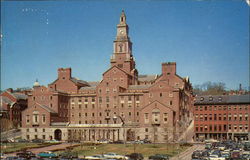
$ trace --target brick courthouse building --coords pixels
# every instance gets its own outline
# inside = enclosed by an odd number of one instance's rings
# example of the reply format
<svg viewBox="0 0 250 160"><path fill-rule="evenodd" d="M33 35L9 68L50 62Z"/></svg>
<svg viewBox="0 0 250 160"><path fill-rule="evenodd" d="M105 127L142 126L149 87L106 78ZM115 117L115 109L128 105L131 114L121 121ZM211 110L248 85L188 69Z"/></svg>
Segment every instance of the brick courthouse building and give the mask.
<svg viewBox="0 0 250 160"><path fill-rule="evenodd" d="M103 75L102 81L96 82L88 82L72 77L72 73L71 68L58 68L58 78L47 87L41 86L36 82L31 93L28 96L28 108L23 112L22 131L23 138L30 139L40 138L45 139L93 141L102 139L131 141L136 140L149 139L156 142L164 142L176 140L188 126L192 119L192 114L191 110L192 102L192 87L188 78L182 78L176 74L176 63L172 62L162 63L162 71L161 75L139 75L135 65L135 60L132 54L132 43L129 37L129 28L126 22L126 17L124 12L122 12L118 26L116 38L113 43L114 49L110 60L111 66Z"/></svg>

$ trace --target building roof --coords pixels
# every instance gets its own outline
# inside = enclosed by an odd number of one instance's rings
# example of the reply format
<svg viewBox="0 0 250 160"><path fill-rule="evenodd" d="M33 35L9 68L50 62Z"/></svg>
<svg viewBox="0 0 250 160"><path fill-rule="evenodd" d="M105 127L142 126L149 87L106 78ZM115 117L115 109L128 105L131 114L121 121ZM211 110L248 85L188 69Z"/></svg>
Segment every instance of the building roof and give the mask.
<svg viewBox="0 0 250 160"><path fill-rule="evenodd" d="M28 96L22 93L11 93L15 98L19 100L20 99L26 100L28 97Z"/></svg>
<svg viewBox="0 0 250 160"><path fill-rule="evenodd" d="M96 86L93 86L89 87L81 87L80 90L95 90L96 88Z"/></svg>
<svg viewBox="0 0 250 160"><path fill-rule="evenodd" d="M79 78L72 77L70 80L76 84L78 84L89 85L88 82L87 82L83 80L77 79Z"/></svg>
<svg viewBox="0 0 250 160"><path fill-rule="evenodd" d="M138 81L142 81L143 82L147 81L147 82L156 80L158 76L157 74L155 75L138 75Z"/></svg>
<svg viewBox="0 0 250 160"><path fill-rule="evenodd" d="M44 105L42 105L38 103L37 103L39 106L51 113L58 113L56 112L52 109L51 108Z"/></svg>
<svg viewBox="0 0 250 160"><path fill-rule="evenodd" d="M131 90L136 89L147 89L151 86L153 85L148 85L150 84L146 85L131 85L127 88Z"/></svg>
<svg viewBox="0 0 250 160"><path fill-rule="evenodd" d="M86 82L92 87L94 87L95 85L95 87L101 83L98 81L88 81L90 82Z"/></svg>
<svg viewBox="0 0 250 160"><path fill-rule="evenodd" d="M243 104L241 103L246 104L250 104L250 95L248 94L246 95L220 95L210 96L212 95L208 96L197 96L195 101L195 105L198 104Z"/></svg>
<svg viewBox="0 0 250 160"><path fill-rule="evenodd" d="M10 104L14 102L12 101L8 98L4 96L0 96L1 105L3 103Z"/></svg>

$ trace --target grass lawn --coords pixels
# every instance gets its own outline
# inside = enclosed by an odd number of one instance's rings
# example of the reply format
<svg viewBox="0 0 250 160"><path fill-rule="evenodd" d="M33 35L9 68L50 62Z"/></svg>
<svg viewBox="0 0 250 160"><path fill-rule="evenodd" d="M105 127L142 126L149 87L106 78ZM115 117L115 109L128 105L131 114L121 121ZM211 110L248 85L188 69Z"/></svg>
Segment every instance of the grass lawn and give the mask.
<svg viewBox="0 0 250 160"><path fill-rule="evenodd" d="M72 152L77 152L79 156L88 156L92 155L101 154L109 152L112 152L123 155L129 154L135 152L143 154L144 157L147 157L154 154L167 154L171 156L177 155L179 153L185 150L190 147L192 146L190 145L168 144L121 144L105 144L91 145L87 145L86 144L73 148Z"/></svg>
<svg viewBox="0 0 250 160"><path fill-rule="evenodd" d="M55 145L55 143L51 144L53 143L41 143L43 144L39 143L1 143L1 152L6 153L16 152L21 150L33 148L42 147L53 145Z"/></svg>

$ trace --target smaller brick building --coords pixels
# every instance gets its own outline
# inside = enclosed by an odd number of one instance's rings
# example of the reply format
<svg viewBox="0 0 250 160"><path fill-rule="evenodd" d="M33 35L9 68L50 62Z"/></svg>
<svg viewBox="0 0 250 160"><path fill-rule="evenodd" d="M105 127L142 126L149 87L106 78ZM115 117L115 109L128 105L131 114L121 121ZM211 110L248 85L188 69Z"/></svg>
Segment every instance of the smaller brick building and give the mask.
<svg viewBox="0 0 250 160"><path fill-rule="evenodd" d="M0 105L1 123L1 127L3 130L7 130L12 128L16 128L21 126L22 117L21 114L23 110L27 108L27 97L25 94L17 92L15 92L11 89L7 89L7 90L1 93L0 97L0 101L1 107Z"/></svg>
<svg viewBox="0 0 250 160"><path fill-rule="evenodd" d="M207 96L197 96L194 105L194 128L195 136L196 140L212 139L216 139L220 140L224 139L239 140L250 140L250 121L249 117L250 113L250 94L246 95L229 95Z"/></svg>

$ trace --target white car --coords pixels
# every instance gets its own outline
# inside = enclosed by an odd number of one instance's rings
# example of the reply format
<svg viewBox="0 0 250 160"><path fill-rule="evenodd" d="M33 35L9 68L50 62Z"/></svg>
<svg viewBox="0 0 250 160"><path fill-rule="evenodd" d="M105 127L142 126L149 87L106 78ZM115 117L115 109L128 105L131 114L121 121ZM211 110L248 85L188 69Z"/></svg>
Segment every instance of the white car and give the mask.
<svg viewBox="0 0 250 160"><path fill-rule="evenodd" d="M209 156L209 160L227 160L223 157L218 157L218 155L213 155L213 154Z"/></svg>
<svg viewBox="0 0 250 160"><path fill-rule="evenodd" d="M128 160L129 158L125 156L116 154L117 153L107 153L102 155L105 156L103 157L110 159L119 159Z"/></svg>
<svg viewBox="0 0 250 160"><path fill-rule="evenodd" d="M88 156L84 157L84 159L93 160L100 160L105 159L105 157L101 155L95 155L93 156Z"/></svg>

